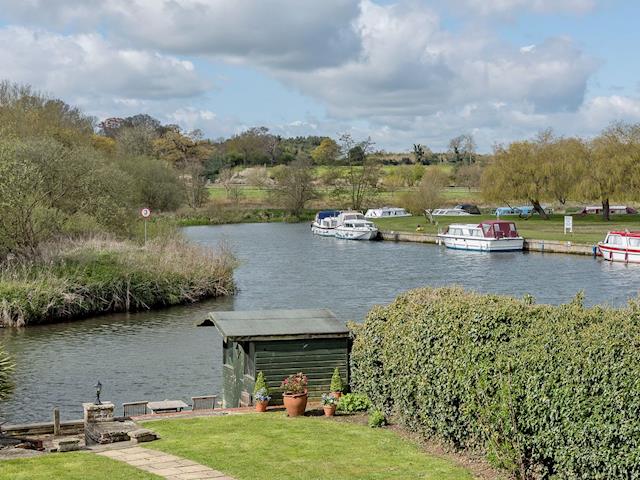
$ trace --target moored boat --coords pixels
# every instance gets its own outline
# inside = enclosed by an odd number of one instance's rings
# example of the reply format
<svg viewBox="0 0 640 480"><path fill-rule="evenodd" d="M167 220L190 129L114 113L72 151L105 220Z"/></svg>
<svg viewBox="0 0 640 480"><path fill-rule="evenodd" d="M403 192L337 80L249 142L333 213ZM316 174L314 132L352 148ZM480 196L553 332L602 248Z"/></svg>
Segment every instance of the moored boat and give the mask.
<svg viewBox="0 0 640 480"><path fill-rule="evenodd" d="M311 227L312 233L322 236L335 236L335 231L337 224L338 217L341 212L336 210L325 210L317 213Z"/></svg>
<svg viewBox="0 0 640 480"><path fill-rule="evenodd" d="M376 226L365 218L363 214L359 212L350 211L348 212L342 212L338 217L335 232L336 238L352 240L372 240L376 238L378 234L378 230Z"/></svg>
<svg viewBox="0 0 640 480"><path fill-rule="evenodd" d="M492 252L501 251L518 251L523 249L524 239L518 234L515 222L495 220L496 221L485 221L478 224L452 224L442 233L437 235L447 248L455 249Z"/></svg>
<svg viewBox="0 0 640 480"><path fill-rule="evenodd" d="M607 233L604 241L598 243L598 250L603 259L614 262L635 263L640 263L640 231L612 231Z"/></svg>
<svg viewBox="0 0 640 480"><path fill-rule="evenodd" d="M365 218L378 218L401 217L406 217L412 215L403 208L393 207L384 207L376 209L370 209L364 214Z"/></svg>

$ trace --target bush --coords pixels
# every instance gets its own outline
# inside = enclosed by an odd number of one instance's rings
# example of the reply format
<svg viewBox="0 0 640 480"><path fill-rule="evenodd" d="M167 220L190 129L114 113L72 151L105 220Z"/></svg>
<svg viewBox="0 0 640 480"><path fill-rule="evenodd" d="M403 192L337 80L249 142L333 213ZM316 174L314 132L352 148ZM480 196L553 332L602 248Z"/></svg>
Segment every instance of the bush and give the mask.
<svg viewBox="0 0 640 480"><path fill-rule="evenodd" d="M4 352L0 344L0 401L6 399L13 389L13 384L11 380L11 376L14 369L14 365L10 358L8 354Z"/></svg>
<svg viewBox="0 0 640 480"><path fill-rule="evenodd" d="M369 427L374 428L379 428L387 424L386 418L383 412L379 410L375 409L370 412L368 422Z"/></svg>
<svg viewBox="0 0 640 480"><path fill-rule="evenodd" d="M338 410L348 413L360 412L369 410L372 405L370 400L365 395L356 393L351 393L342 396L339 400L338 406Z"/></svg>
<svg viewBox="0 0 640 480"><path fill-rule="evenodd" d="M330 389L331 392L342 392L344 388L344 385L341 377L340 374L339 368L335 367L331 380Z"/></svg>
<svg viewBox="0 0 640 480"><path fill-rule="evenodd" d="M457 288L415 290L399 296L391 305L372 309L363 325L353 326L355 337L351 358L352 388L368 395L375 407L387 415L395 414L400 422L427 437L437 437L457 447L484 450L493 464L525 478L568 478L619 479L640 477L640 381L640 361L637 351L640 341L640 304L634 303L625 308L583 307L579 297L569 304L557 306L535 305L529 297L522 300L500 296L469 293Z"/></svg>

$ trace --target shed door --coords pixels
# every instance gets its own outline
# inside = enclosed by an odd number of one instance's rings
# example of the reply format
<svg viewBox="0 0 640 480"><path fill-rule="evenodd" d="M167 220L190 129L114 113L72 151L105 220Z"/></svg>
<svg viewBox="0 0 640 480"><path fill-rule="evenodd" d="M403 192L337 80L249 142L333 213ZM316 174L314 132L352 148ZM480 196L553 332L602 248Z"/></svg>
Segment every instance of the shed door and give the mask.
<svg viewBox="0 0 640 480"><path fill-rule="evenodd" d="M244 352L240 343L228 341L224 343L223 358L223 374L224 406L228 408L240 407L240 400L243 389L244 381L244 369L245 357Z"/></svg>

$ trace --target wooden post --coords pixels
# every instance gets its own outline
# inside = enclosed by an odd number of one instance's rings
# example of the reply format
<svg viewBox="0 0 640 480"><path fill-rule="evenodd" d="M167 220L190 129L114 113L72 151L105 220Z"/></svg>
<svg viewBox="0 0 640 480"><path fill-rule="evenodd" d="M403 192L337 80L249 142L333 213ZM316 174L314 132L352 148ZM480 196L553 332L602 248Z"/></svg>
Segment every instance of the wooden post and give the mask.
<svg viewBox="0 0 640 480"><path fill-rule="evenodd" d="M60 412L58 407L53 408L53 416L54 436L58 436L61 434L60 429Z"/></svg>

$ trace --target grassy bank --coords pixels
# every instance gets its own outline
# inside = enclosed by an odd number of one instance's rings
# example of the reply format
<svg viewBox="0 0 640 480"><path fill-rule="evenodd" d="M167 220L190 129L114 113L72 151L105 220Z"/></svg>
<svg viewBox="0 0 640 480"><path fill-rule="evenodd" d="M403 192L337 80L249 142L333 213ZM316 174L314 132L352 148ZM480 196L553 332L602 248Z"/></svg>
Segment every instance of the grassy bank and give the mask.
<svg viewBox="0 0 640 480"><path fill-rule="evenodd" d="M247 205L222 205L213 203L208 206L197 210L190 209L179 212L171 217L179 227L202 225L214 225L242 223L303 222L312 221L315 215L315 210L306 210L299 216L293 217L286 210L275 208L266 208Z"/></svg>
<svg viewBox="0 0 640 480"><path fill-rule="evenodd" d="M68 320L103 313L141 310L197 301L204 298L230 294L234 292L233 275L235 260L231 254L223 249L216 252L190 244L178 238L151 241L144 247L128 242L99 239L50 244L41 248L34 260L8 262L0 272L0 323L6 326L18 326Z"/></svg>
<svg viewBox="0 0 640 480"><path fill-rule="evenodd" d="M574 233L563 234L563 215L552 215L550 220L544 220L537 216L526 219L522 219L516 216L502 218L506 220L513 220L516 224L520 234L526 238L532 239L570 241L574 243L593 244L604 239L607 232L611 230L640 230L640 215L627 215L613 216L610 222L603 221L601 217L593 215L573 215ZM422 227L425 233L437 234L439 229L443 229L451 223L477 223L483 220L494 220L496 216L486 215L459 217L438 217L436 225L429 223L423 216L419 216L385 219L376 220L375 222L381 230L403 232L415 232L418 225Z"/></svg>
<svg viewBox="0 0 640 480"><path fill-rule="evenodd" d="M291 480L356 479L387 479L460 480L473 478L470 473L449 461L425 454L413 443L386 429L372 429L367 426L314 417L288 418L280 413L205 417L180 421L170 420L148 422L147 426L160 434L163 440L149 444L149 448L156 449L193 460L241 480L272 479Z"/></svg>

